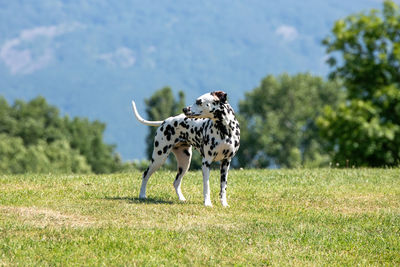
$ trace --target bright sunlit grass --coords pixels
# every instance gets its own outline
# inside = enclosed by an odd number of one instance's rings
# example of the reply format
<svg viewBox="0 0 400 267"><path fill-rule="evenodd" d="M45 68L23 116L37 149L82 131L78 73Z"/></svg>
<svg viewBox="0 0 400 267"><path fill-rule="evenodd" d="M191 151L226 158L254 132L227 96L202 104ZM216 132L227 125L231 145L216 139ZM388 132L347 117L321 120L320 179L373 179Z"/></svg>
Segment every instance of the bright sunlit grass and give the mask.
<svg viewBox="0 0 400 267"><path fill-rule="evenodd" d="M230 171L228 183L228 208L222 208L218 200L219 182L218 172L213 171L211 175L212 199L214 207L210 208L203 207L201 172L190 172L184 177L182 189L188 202L179 203L172 185L175 173L166 171L157 172L150 179L147 193L149 200L143 201L137 200L140 184L140 173L105 175L40 175L0 176L0 265L103 265L107 266L124 265L147 265L151 266L170 265L315 265L400 265L400 171L396 169L363 169L339 170L331 169L299 170L252 170Z"/></svg>

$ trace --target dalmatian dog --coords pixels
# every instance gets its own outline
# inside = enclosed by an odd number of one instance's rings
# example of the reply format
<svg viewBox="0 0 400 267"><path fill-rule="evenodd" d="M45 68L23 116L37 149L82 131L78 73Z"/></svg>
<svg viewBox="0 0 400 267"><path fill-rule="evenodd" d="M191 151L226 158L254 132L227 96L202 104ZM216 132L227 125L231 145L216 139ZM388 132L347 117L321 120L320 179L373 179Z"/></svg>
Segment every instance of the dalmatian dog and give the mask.
<svg viewBox="0 0 400 267"><path fill-rule="evenodd" d="M133 110L136 117L141 123L150 126L158 126L154 142L154 148L150 165L143 174L139 198L146 199L146 186L150 176L164 163L171 150L177 159L178 171L173 185L180 201L186 200L182 193L181 188L182 178L189 169L192 153L192 146L201 153L202 157L203 189L204 201L204 206L211 206L209 179L211 162L221 161L220 178L221 187L220 190L220 200L223 206L228 206L226 194L228 171L230 166L231 160L238 151L240 142L240 131L239 124L235 117L234 111L227 101L227 94L221 91L216 91L199 96L194 104L183 109L183 114L168 118L163 121L147 121L142 118L137 111L134 101L132 101Z"/></svg>

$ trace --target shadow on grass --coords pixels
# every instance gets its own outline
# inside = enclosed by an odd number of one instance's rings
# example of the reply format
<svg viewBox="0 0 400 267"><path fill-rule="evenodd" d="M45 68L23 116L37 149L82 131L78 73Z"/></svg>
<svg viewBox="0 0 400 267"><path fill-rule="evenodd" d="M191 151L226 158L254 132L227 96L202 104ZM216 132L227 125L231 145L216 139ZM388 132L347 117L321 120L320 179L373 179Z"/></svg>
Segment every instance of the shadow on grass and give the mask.
<svg viewBox="0 0 400 267"><path fill-rule="evenodd" d="M107 197L103 198L106 200L123 201L127 201L128 203L137 204L174 204L174 202L158 198L149 198L143 199L136 197L123 197L117 196L115 197Z"/></svg>

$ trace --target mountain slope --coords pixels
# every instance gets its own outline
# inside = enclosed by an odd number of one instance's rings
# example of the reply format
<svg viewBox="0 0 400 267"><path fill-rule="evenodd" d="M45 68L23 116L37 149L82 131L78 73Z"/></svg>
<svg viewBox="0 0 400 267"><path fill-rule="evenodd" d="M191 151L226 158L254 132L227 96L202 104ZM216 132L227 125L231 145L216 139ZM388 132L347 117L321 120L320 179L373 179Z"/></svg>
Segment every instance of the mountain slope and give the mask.
<svg viewBox="0 0 400 267"><path fill-rule="evenodd" d="M380 6L379 0L327 1L311 0L302 2L293 0L273 1L183 1L153 1L149 2L124 0L66 1L45 0L40 2L24 1L0 1L0 93L11 101L17 98L29 99L39 95L45 96L49 102L59 107L64 113L98 119L107 123L106 140L117 145L117 149L125 159L140 158L144 156L144 136L147 130L145 126L138 124L133 117L129 101L134 98L138 103L140 112L145 116L143 99L150 96L154 91L169 84L174 90L185 90L188 103L202 93L217 89L227 91L234 107L245 91L253 89L266 74L291 73L309 71L323 76L329 71L324 62L325 56L321 41L330 31L334 21L351 13Z"/></svg>

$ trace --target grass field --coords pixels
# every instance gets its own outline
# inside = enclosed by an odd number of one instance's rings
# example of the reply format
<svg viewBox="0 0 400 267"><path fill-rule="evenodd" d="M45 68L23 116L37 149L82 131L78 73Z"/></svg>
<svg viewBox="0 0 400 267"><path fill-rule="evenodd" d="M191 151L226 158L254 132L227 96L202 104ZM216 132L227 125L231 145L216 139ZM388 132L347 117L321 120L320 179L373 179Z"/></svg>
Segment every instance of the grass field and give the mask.
<svg viewBox="0 0 400 267"><path fill-rule="evenodd" d="M106 175L42 175L0 176L0 265L100 265L111 266L122 265L169 266L188 265L192 266L211 265L270 265L274 266L303 265L379 265L400 266L400 169L325 169L315 170L299 169L295 170L246 170L230 172L228 184L228 198L229 208L222 208L218 200L219 180L216 170L211 173L212 208L203 207L201 172L190 172L183 179L183 193L187 199L187 203L178 203L172 184L175 172L159 171L149 181L147 201L138 201L141 173Z"/></svg>

